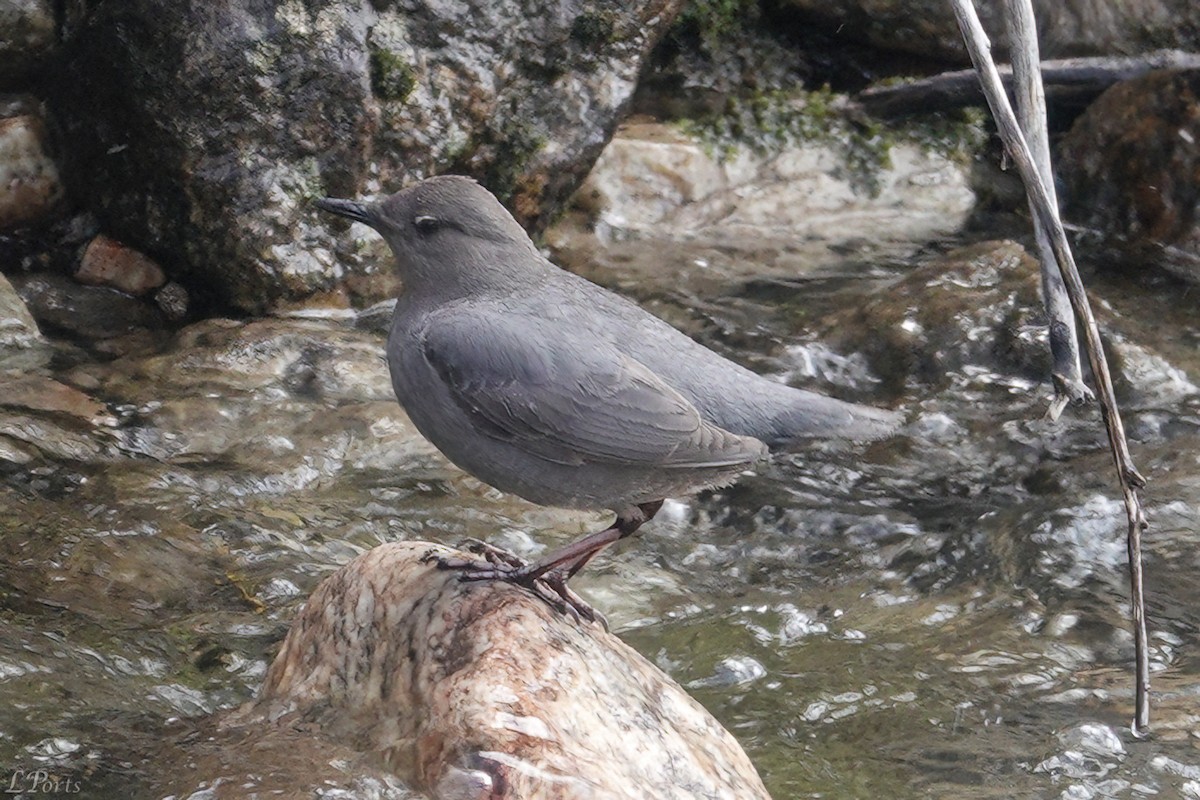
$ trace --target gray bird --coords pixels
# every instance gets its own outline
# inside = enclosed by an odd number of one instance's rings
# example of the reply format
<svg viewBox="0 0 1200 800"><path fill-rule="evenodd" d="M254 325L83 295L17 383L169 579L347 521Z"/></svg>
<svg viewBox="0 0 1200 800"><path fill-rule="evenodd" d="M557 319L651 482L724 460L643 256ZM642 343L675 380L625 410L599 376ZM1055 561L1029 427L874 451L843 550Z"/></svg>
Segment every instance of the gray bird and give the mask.
<svg viewBox="0 0 1200 800"><path fill-rule="evenodd" d="M595 612L565 584L602 549L635 531L658 511L664 498L728 484L774 448L809 438L873 439L887 434L899 424L898 413L848 403L769 380L725 359L629 301L552 264L540 254L524 230L488 190L465 176L431 177L376 204L333 199L317 200L319 208L374 227L392 248L403 285L388 337L387 356L395 394L419 431L459 467L497 489L545 506L616 512L615 523L530 564L490 547L484 561L440 561L443 567L461 569L465 579L501 579L527 587L559 606L595 620Z"/></svg>

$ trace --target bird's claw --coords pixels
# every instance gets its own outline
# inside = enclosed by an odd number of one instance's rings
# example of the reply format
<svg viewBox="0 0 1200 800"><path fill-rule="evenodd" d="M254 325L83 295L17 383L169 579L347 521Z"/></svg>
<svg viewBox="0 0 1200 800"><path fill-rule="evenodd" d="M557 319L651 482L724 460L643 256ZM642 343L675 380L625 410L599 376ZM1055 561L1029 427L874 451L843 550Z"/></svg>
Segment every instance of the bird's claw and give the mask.
<svg viewBox="0 0 1200 800"><path fill-rule="evenodd" d="M609 628L606 618L568 586L566 576L559 570L538 571L523 559L507 551L473 538L461 546L468 551L482 556L483 560L447 556L432 550L422 556L421 563L433 563L441 570L452 570L458 572L460 581L469 582L495 580L521 586L578 623L584 620L599 623L607 632Z"/></svg>
<svg viewBox="0 0 1200 800"><path fill-rule="evenodd" d="M483 556L485 560L494 565L502 565L516 569L527 567L527 562L512 552L490 544L485 541L471 537L460 542L459 547L472 553Z"/></svg>

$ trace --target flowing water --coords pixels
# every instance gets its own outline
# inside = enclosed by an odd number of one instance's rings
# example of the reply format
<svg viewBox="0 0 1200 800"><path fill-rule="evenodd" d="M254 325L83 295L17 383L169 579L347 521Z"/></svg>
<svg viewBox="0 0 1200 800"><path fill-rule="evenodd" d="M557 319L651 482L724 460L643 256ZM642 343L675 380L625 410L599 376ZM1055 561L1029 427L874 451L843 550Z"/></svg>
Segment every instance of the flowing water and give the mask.
<svg viewBox="0 0 1200 800"><path fill-rule="evenodd" d="M907 410L909 423L899 436L863 447L819 447L788 454L727 490L671 501L641 536L598 560L576 584L630 643L689 689L741 740L775 798L943 797L1200 798L1200 505L1200 400L1189 376L1200 374L1196 304L1184 286L1155 279L1088 278L1123 379L1119 385L1137 466L1150 479L1145 557L1154 698L1152 736L1132 736L1132 670L1123 510L1096 408L1069 411L1057 425L1040 420L1049 391L1035 313L1025 310L1037 278L1006 244L883 264L846 262L792 281L653 280L662 243L626 244L609 280L719 351L784 380ZM464 477L421 441L389 396L378 310L355 318L201 322L172 338L129 343L120 359L63 341L38 379L0 417L0 619L0 765L5 783L32 796L29 776L41 769L81 797L155 797L181 765L150 754L176 719L199 717L249 699L298 606L324 575L379 542L418 538L452 543L472 535L530 555L606 522L602 516L535 508ZM355 785L358 796L407 796L396 784Z"/></svg>

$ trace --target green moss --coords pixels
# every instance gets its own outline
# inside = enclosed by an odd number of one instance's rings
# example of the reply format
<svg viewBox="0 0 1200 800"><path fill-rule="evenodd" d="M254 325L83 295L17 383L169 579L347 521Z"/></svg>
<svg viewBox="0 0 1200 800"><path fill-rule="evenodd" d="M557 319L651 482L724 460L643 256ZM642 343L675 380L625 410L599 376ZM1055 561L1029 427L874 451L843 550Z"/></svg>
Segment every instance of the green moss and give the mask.
<svg viewBox="0 0 1200 800"><path fill-rule="evenodd" d="M784 91L756 92L748 96L730 98L721 113L694 120L685 120L680 123L685 132L701 141L718 157L725 158L744 147L763 155L773 154L794 143L813 142L860 144L875 137L874 130L862 136L842 109L842 99L826 88L814 91Z"/></svg>
<svg viewBox="0 0 1200 800"><path fill-rule="evenodd" d="M406 61L395 53L384 49L370 48L370 69L372 88L376 96L389 101L405 102L417 85L415 69Z"/></svg>
<svg viewBox="0 0 1200 800"><path fill-rule="evenodd" d="M515 116L510 118L490 137L494 142L495 156L487 168L484 182L503 201L508 200L517 189L517 185L535 155L545 147L547 140L545 133L525 119Z"/></svg>
<svg viewBox="0 0 1200 800"><path fill-rule="evenodd" d="M574 19L570 33L570 38L585 48L591 48L609 44L614 40L615 30L612 12L601 12L586 11Z"/></svg>
<svg viewBox="0 0 1200 800"><path fill-rule="evenodd" d="M940 153L964 162L969 160L986 146L989 139L988 113L984 108L971 106L956 110L909 118L897 126L897 137L917 144L927 151Z"/></svg>
<svg viewBox="0 0 1200 800"><path fill-rule="evenodd" d="M684 120L679 123L684 133L700 141L711 156L724 161L743 147L764 156L773 155L794 144L812 142L835 146L840 151L851 181L873 194L877 193L879 172L891 166L890 151L899 142L915 142L927 149L967 159L987 140L983 113L965 113L934 115L891 125L852 110L844 97L825 87L814 91L784 91L758 92L745 97L731 98L721 113L698 119Z"/></svg>
<svg viewBox="0 0 1200 800"><path fill-rule="evenodd" d="M690 0L681 10L676 26L676 30L692 31L713 50L719 40L740 30L747 22L757 19L758 11L758 0Z"/></svg>
<svg viewBox="0 0 1200 800"><path fill-rule="evenodd" d="M298 199L300 203L305 205L318 198L323 197L327 195L326 177L322 174L318 158L311 157L299 161L285 179L281 180L281 187L287 192Z"/></svg>

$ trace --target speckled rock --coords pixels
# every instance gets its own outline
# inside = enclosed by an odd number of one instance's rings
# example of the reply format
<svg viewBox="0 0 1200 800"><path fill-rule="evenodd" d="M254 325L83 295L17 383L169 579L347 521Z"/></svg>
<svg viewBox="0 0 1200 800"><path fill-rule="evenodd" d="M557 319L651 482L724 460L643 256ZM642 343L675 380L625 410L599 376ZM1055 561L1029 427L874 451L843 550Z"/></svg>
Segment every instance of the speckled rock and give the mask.
<svg viewBox="0 0 1200 800"><path fill-rule="evenodd" d="M186 288L177 282L172 281L166 283L154 296L154 302L169 320L177 321L185 319L188 315L190 307L190 296Z"/></svg>
<svg viewBox="0 0 1200 800"><path fill-rule="evenodd" d="M107 236L101 235L94 238L84 249L78 270L73 274L76 280L85 284L111 287L135 296L141 296L162 287L165 282L165 276L160 266L147 256Z"/></svg>
<svg viewBox="0 0 1200 800"><path fill-rule="evenodd" d="M570 194L606 141L634 88L642 59L671 20L681 0L578 5L554 0L532 7L515 1L460 4L299 0L267 4L194 3L181 10L173 0L130 0L95 5L71 26L63 66L50 98L63 124L69 184L79 196L91 198L106 230L156 259L201 300L255 312L319 295L325 304L377 299L391 291L389 263L355 241L335 256L338 236L311 206L312 199L323 195L356 196L394 189L438 171L470 172L503 197L523 221L537 227Z"/></svg>
<svg viewBox="0 0 1200 800"><path fill-rule="evenodd" d="M47 154L44 144L46 127L38 116L28 114L0 118L0 230L43 220L54 212L63 196L57 165Z"/></svg>
<svg viewBox="0 0 1200 800"><path fill-rule="evenodd" d="M744 800L768 797L757 773L734 738L681 687L614 636L595 626L575 624L523 589L496 583L466 583L420 559L433 545L411 542L379 546L326 579L309 599L269 671L256 707L244 713L288 721L303 717L310 731L315 721L321 736L354 744L439 800L622 798L726 798Z"/></svg>
<svg viewBox="0 0 1200 800"><path fill-rule="evenodd" d="M1043 57L1132 54L1163 48L1195 49L1200 43L1200 7L1192 0L1034 0ZM788 4L833 30L836 37L936 59L952 59L969 64L949 2L932 4L925 0L787 0ZM976 4L996 47L1006 47L998 3Z"/></svg>
<svg viewBox="0 0 1200 800"><path fill-rule="evenodd" d="M1125 262L1135 269L1154 262L1193 282L1200 282L1200 219L1196 212L1200 199L1200 71L1158 71L1111 87L1081 116L1061 143L1060 172L1064 180L1067 218L1099 234L1110 243L1134 257Z"/></svg>
<svg viewBox="0 0 1200 800"><path fill-rule="evenodd" d="M42 65L56 43L56 26L53 0L3 0L0 4L0 86L7 86L27 77Z"/></svg>

